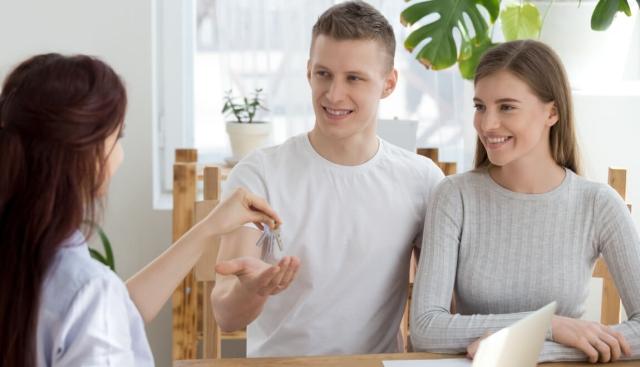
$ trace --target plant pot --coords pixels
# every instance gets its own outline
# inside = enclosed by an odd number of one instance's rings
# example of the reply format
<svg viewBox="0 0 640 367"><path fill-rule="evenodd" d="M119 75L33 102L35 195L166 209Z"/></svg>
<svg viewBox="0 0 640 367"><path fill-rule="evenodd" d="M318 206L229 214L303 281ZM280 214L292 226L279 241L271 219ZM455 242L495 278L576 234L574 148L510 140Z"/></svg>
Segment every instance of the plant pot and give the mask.
<svg viewBox="0 0 640 367"><path fill-rule="evenodd" d="M239 161L252 151L259 148L265 147L268 143L272 128L272 122L255 121L251 123L240 123L233 121L226 122L226 130L229 136L232 152L231 162L237 162Z"/></svg>
<svg viewBox="0 0 640 367"><path fill-rule="evenodd" d="M583 89L590 85L614 82L619 82L624 78L633 36L633 29L637 11L633 8L634 14L631 18L619 12L610 27L604 31L593 31L590 24L592 13L598 1L583 1L580 4L576 1L555 1L550 5L550 1L534 1L543 16L548 7L548 12L541 29L540 40L553 48L560 55L573 89Z"/></svg>

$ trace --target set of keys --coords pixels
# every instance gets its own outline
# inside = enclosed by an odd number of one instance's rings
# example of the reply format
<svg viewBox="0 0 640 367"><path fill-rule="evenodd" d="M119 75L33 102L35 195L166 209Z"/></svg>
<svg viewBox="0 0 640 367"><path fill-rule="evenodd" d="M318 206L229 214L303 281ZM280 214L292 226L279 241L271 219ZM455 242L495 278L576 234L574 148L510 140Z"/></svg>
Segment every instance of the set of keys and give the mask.
<svg viewBox="0 0 640 367"><path fill-rule="evenodd" d="M268 262L273 263L278 262L274 255L275 246L277 246L280 251L283 251L283 243L280 232L280 228L273 230L268 227L269 226L264 226L263 232L256 244L257 247L262 249L262 259Z"/></svg>

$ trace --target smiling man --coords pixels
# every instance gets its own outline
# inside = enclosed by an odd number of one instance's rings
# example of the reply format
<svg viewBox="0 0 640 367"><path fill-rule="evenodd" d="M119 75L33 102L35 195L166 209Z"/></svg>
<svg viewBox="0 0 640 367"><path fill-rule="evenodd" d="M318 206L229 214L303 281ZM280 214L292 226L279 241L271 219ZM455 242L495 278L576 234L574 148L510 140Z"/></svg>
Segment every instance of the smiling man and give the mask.
<svg viewBox="0 0 640 367"><path fill-rule="evenodd" d="M399 327L407 294L411 250L420 244L427 199L433 188L443 177L442 172L429 160L383 141L376 134L378 102L392 93L397 82L397 72L393 67L395 40L391 26L377 10L362 2L346 2L333 6L321 15L313 28L307 75L311 89L316 120L312 131L292 138L281 145L257 151L239 163L230 174L224 192L230 192L237 187L244 187L266 198L282 219L281 235L284 249L274 249L278 264L269 264L261 260L261 252L255 245L262 232L252 227L244 227L223 237L216 269L219 274L211 299L216 319L223 330L238 330L248 325L247 355L251 357L268 356L380 353L401 351Z"/></svg>

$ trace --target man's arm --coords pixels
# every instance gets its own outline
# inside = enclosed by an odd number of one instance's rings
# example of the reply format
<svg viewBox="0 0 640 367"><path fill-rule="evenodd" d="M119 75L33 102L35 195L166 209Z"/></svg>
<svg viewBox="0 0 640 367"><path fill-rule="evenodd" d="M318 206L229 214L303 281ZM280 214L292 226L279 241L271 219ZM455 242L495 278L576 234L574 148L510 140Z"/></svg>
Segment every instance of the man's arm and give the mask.
<svg viewBox="0 0 640 367"><path fill-rule="evenodd" d="M216 267L217 276L215 286L211 295L211 300L216 320L221 329L225 331L232 331L242 329L257 318L269 296L280 292L287 288L295 276L300 263L297 257L286 256L275 265L271 265L260 260L260 249L255 246L261 234L256 228L242 227L222 237Z"/></svg>

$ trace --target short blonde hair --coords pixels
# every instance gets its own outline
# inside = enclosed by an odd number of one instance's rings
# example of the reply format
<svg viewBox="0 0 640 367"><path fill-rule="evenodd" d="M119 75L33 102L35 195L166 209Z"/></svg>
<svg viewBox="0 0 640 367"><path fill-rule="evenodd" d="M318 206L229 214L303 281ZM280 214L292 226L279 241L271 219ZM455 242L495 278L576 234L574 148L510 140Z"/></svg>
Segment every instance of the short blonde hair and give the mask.
<svg viewBox="0 0 640 367"><path fill-rule="evenodd" d="M333 38L337 40L377 40L383 47L390 60L390 69L393 68L396 44L394 32L392 27L384 16L372 6L362 1L348 1L333 6L326 10L318 19L312 29L312 48L314 40L320 35L325 35Z"/></svg>

